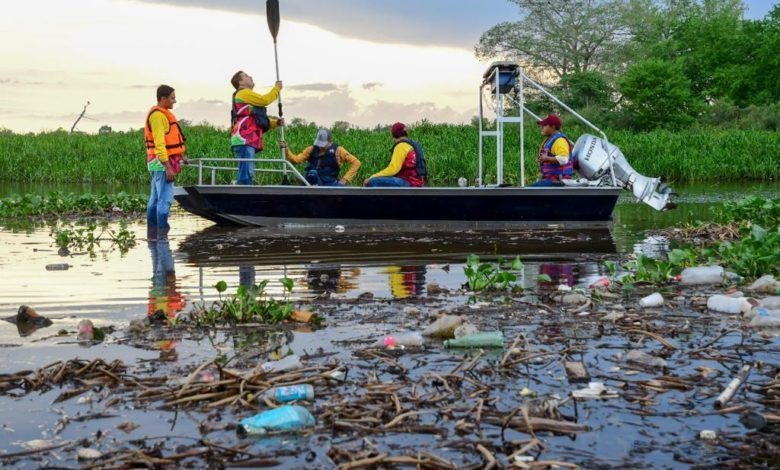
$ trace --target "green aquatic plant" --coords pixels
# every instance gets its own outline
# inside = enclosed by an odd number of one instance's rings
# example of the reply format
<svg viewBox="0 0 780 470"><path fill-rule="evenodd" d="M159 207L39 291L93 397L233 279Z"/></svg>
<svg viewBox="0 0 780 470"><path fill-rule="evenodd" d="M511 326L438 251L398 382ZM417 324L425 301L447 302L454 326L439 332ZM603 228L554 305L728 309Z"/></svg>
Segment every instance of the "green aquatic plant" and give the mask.
<svg viewBox="0 0 780 470"><path fill-rule="evenodd" d="M125 254L136 244L135 235L128 227L126 220L121 220L117 229L109 229L107 221L97 222L93 220L84 222L71 223L53 227L50 233L56 246L61 250L83 250L94 256L96 248L100 246L101 242L106 242L119 250L121 254Z"/></svg>
<svg viewBox="0 0 780 470"><path fill-rule="evenodd" d="M739 240L719 243L712 247L704 249L702 255L711 263L718 263L746 278L751 279L768 274L780 275L780 228L765 229L759 225L754 224L748 229L743 229L743 235Z"/></svg>
<svg viewBox="0 0 780 470"><path fill-rule="evenodd" d="M142 195L122 193L108 194L93 194L89 193L81 194L52 192L47 195L42 195L31 193L20 195L16 194L0 199L0 218L12 218L34 216L54 216L58 217L72 215L82 216L97 215L108 213L120 213L124 214L142 212L146 209L147 198Z"/></svg>
<svg viewBox="0 0 780 470"><path fill-rule="evenodd" d="M220 281L214 286L219 294L219 300L214 302L208 308L204 305L196 306L191 315L192 321L197 325L210 325L228 323L234 324L247 323L265 323L274 324L287 320L292 315L293 305L287 299L293 288L293 280L284 277L280 281L284 290L284 298L281 302L269 296L266 291L269 281L265 280L257 284L250 286L243 285L238 288L235 294L223 296L227 289L226 281Z"/></svg>
<svg viewBox="0 0 780 470"><path fill-rule="evenodd" d="M765 227L777 227L780 223L780 198L767 198L753 195L731 202L727 202L713 209L717 220L722 223L741 222L747 222Z"/></svg>
<svg viewBox="0 0 780 470"><path fill-rule="evenodd" d="M644 174L661 176L670 181L720 181L777 180L780 176L780 153L765 150L780 148L780 133L769 131L702 129L637 133L624 130L605 130L611 142L620 147L634 168ZM9 133L0 134L0 180L22 182L93 182L131 184L147 184L149 176L143 163L144 154L142 130L92 135L51 132L24 135ZM478 130L475 125L434 124L424 121L409 125L409 134L425 148L432 185L455 185L460 176L472 180L477 176ZM387 166L391 140L388 128L360 129L343 125L333 131L334 139L362 161L359 180ZM231 158L227 129L199 125L186 127L188 153L193 157ZM525 165L527 179L533 180L538 173L538 165L533 157L539 150L538 127L530 121L526 126ZM317 128L315 124L286 126L285 137L291 149L299 152L310 144ZM485 182L496 181L495 146L485 146ZM265 157L276 154L280 137L278 131L265 135ZM177 178L180 183L191 183L197 180L197 165L191 165ZM519 181L520 168L516 162L505 167L506 181ZM572 121L566 127L567 134L575 139L589 130ZM518 149L520 145L518 131L506 134L505 147ZM235 179L236 173L224 171L217 175L217 182L225 183ZM257 175L259 183L279 182L279 175ZM231 166L229 162L220 162L220 166ZM203 177L211 178L207 170Z"/></svg>
<svg viewBox="0 0 780 470"><path fill-rule="evenodd" d="M627 273L619 279L625 289L630 289L637 283L664 284L674 279L685 268L696 264L696 255L694 251L690 249L674 249L666 255L666 259L658 259L647 256L643 254L639 254L634 261L633 259L622 266ZM613 279L616 277L617 269L617 265L609 265L610 275Z"/></svg>
<svg viewBox="0 0 780 470"><path fill-rule="evenodd" d="M514 272L522 270L523 265L519 257L515 257L510 263L500 258L497 264L487 263L482 263L477 255L472 254L468 256L464 269L469 290L475 292L497 290L506 290L511 287L516 288L520 286L512 286L517 281L517 277Z"/></svg>

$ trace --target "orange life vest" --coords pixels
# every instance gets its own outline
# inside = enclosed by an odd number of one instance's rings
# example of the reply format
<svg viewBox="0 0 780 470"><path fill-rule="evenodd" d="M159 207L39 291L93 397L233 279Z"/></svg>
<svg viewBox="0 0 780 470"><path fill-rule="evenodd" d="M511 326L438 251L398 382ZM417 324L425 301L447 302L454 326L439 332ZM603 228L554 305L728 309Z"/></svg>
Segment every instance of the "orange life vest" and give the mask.
<svg viewBox="0 0 780 470"><path fill-rule="evenodd" d="M151 162L156 158L154 137L151 130L150 117L153 112L159 111L167 118L169 125L169 129L165 136L166 151L173 167L174 171L178 172L178 165L180 158L185 152L185 138L183 134L176 118L168 109L155 105L150 110L147 115L145 123L144 133L147 157L147 163Z"/></svg>

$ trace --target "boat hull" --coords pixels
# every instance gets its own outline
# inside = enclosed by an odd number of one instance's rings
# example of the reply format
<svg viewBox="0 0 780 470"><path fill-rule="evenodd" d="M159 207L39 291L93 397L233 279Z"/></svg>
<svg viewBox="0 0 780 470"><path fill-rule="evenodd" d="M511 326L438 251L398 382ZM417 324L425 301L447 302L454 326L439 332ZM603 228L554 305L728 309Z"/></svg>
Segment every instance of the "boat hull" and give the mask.
<svg viewBox="0 0 780 470"><path fill-rule="evenodd" d="M474 222L594 222L610 220L621 189L608 187L526 188L509 187L495 188L387 188L272 186L195 185L176 189L175 198L185 210L218 223L252 226L276 226L284 224L365 224L417 222L422 223Z"/></svg>

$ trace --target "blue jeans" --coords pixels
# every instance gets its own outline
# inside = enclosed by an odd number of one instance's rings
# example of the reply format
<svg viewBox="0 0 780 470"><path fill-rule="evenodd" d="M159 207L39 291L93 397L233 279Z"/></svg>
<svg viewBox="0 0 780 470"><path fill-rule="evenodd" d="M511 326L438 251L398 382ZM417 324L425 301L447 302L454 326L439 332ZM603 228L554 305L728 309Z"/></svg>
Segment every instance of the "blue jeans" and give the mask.
<svg viewBox="0 0 780 470"><path fill-rule="evenodd" d="M410 183L405 180L397 177L375 177L369 179L367 186L370 187L410 187Z"/></svg>
<svg viewBox="0 0 780 470"><path fill-rule="evenodd" d="M147 206L147 227L155 227L159 229L165 229L169 228L168 221L168 217L173 200L174 182L166 181L166 171L153 171L151 174L151 191L149 200Z"/></svg>
<svg viewBox="0 0 780 470"><path fill-rule="evenodd" d="M238 174L236 182L240 185L253 185L253 178L255 161L240 161L238 167ZM256 149L250 146L244 145L240 146L233 146L232 148L235 158L240 159L255 159Z"/></svg>
<svg viewBox="0 0 780 470"><path fill-rule="evenodd" d="M530 185L532 187L560 187L565 185L561 182L548 179L542 179L537 181Z"/></svg>
<svg viewBox="0 0 780 470"><path fill-rule="evenodd" d="M324 182L316 170L311 170L305 173L305 178L310 185L321 186L345 186L338 181L340 180L335 180L331 182Z"/></svg>

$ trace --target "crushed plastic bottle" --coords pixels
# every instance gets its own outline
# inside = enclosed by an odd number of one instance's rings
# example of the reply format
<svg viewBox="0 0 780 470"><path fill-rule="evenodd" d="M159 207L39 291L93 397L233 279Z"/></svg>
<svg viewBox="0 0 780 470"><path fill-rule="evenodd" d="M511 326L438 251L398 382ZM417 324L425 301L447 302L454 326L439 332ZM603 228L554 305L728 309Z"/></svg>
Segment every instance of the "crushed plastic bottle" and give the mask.
<svg viewBox="0 0 780 470"><path fill-rule="evenodd" d="M661 358L656 357L639 350L630 350L626 356L626 360L642 366L654 368L657 367L667 367L667 361Z"/></svg>
<svg viewBox="0 0 780 470"><path fill-rule="evenodd" d="M267 373L274 372L280 372L302 368L302 364L299 357L296 355L289 355L278 361L269 361L260 365L260 369Z"/></svg>
<svg viewBox="0 0 780 470"><path fill-rule="evenodd" d="M762 276L755 281L749 286L747 288L748 290L763 293L776 293L779 288L780 290L780 283L775 279L773 275L768 274L763 276Z"/></svg>
<svg viewBox="0 0 780 470"><path fill-rule="evenodd" d="M496 348L502 348L504 345L504 337L502 331L492 331L490 332L483 332L470 334L456 339L450 339L443 341L446 348L464 348L473 347Z"/></svg>
<svg viewBox="0 0 780 470"><path fill-rule="evenodd" d="M760 305L770 310L775 310L780 309L780 296L770 296L760 300Z"/></svg>
<svg viewBox="0 0 780 470"><path fill-rule="evenodd" d="M610 283L610 279L606 276L602 276L595 280L591 283L589 284L589 288L592 289L601 288L605 288L609 287Z"/></svg>
<svg viewBox="0 0 780 470"><path fill-rule="evenodd" d="M263 395L268 398L281 402L289 402L299 400L312 400L314 397L314 389L312 385L308 384L299 384L295 385L275 387L265 391Z"/></svg>
<svg viewBox="0 0 780 470"><path fill-rule="evenodd" d="M780 311L776 310L768 310L762 307L760 307L754 310L755 314L748 324L749 327L758 328L776 328L780 327Z"/></svg>
<svg viewBox="0 0 780 470"><path fill-rule="evenodd" d="M707 266L691 267L684 269L680 275L680 282L684 285L696 285L721 283L723 281L725 274L723 267L715 265L717 266Z"/></svg>
<svg viewBox="0 0 780 470"><path fill-rule="evenodd" d="M464 319L462 316L454 315L442 315L425 329L422 333L423 336L439 338L444 339L453 338L455 329L463 323Z"/></svg>
<svg viewBox="0 0 780 470"><path fill-rule="evenodd" d="M315 419L307 409L300 406L292 405L287 405L274 409L265 411L249 418L245 418L240 421L237 429L239 433L249 435L260 435L275 431L292 431L316 425Z"/></svg>
<svg viewBox="0 0 780 470"><path fill-rule="evenodd" d="M664 302L663 296L659 293L654 293L640 299L639 304L641 306L647 308L663 306Z"/></svg>
<svg viewBox="0 0 780 470"><path fill-rule="evenodd" d="M479 332L476 326L468 323L463 323L455 329L454 334L454 338L458 339L468 335L474 334Z"/></svg>
<svg viewBox="0 0 780 470"><path fill-rule="evenodd" d="M417 332L402 332L382 337L374 343L374 347L385 347L391 349L398 347L422 347L424 340L421 334Z"/></svg>
<svg viewBox="0 0 780 470"><path fill-rule="evenodd" d="M758 306L759 302L754 299L746 297L732 297L724 295L714 295L709 297L707 303L707 308L712 311L730 314L737 314L741 313L746 314L751 311L752 308Z"/></svg>

